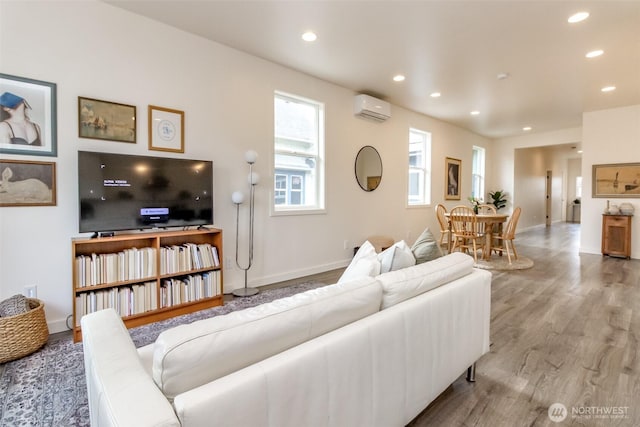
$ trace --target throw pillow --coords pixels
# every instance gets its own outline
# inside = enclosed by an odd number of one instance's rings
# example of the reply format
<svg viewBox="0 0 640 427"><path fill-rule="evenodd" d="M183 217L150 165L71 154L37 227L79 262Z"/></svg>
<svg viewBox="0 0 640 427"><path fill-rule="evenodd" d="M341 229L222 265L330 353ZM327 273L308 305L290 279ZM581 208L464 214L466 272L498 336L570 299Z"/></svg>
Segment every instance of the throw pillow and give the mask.
<svg viewBox="0 0 640 427"><path fill-rule="evenodd" d="M433 260L442 256L443 255L438 243L433 235L428 228L426 228L411 248L416 260L416 264L418 264Z"/></svg>
<svg viewBox="0 0 640 427"><path fill-rule="evenodd" d="M27 300L25 296L20 294L17 294L1 302L0 303L0 317L6 317L13 316L27 312L30 308Z"/></svg>
<svg viewBox="0 0 640 427"><path fill-rule="evenodd" d="M404 240L403 241L397 242L379 254L378 256L381 266L380 272L384 273L412 266L416 264L416 260L411 250Z"/></svg>
<svg viewBox="0 0 640 427"><path fill-rule="evenodd" d="M365 277L376 277L380 272L380 262L377 257L377 254L373 245L369 241L365 241L360 247L353 259L340 278L337 283L342 283Z"/></svg>

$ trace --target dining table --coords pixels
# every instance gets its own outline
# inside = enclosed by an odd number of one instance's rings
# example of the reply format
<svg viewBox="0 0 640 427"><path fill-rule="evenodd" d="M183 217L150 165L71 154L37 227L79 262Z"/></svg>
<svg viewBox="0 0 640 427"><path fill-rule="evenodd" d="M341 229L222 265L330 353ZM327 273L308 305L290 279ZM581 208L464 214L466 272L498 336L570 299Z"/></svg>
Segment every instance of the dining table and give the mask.
<svg viewBox="0 0 640 427"><path fill-rule="evenodd" d="M484 223L485 225L485 244L482 257L484 259L489 259L491 253L492 241L493 241L492 237L494 230L500 232L502 228L502 224L510 217L506 214L490 213L479 213L475 214L477 222ZM451 252L452 241L451 236L453 236L451 221L449 221L449 211L444 214L447 219L449 231L448 252Z"/></svg>

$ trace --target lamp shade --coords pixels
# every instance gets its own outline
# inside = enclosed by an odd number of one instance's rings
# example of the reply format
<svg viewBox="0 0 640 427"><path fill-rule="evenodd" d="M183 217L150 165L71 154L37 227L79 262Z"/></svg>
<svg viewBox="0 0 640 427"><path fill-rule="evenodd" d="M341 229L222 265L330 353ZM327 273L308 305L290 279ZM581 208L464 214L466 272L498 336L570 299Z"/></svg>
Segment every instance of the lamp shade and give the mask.
<svg viewBox="0 0 640 427"><path fill-rule="evenodd" d="M238 204L239 204L243 203L244 199L244 195L243 193L239 191L236 191L232 193L232 199L233 203Z"/></svg>
<svg viewBox="0 0 640 427"><path fill-rule="evenodd" d="M256 162L258 155L256 151L252 150L248 150L245 154L245 161L246 159L247 163L252 164Z"/></svg>
<svg viewBox="0 0 640 427"><path fill-rule="evenodd" d="M259 174L256 172L251 172L248 177L248 182L252 185L257 185L259 181Z"/></svg>

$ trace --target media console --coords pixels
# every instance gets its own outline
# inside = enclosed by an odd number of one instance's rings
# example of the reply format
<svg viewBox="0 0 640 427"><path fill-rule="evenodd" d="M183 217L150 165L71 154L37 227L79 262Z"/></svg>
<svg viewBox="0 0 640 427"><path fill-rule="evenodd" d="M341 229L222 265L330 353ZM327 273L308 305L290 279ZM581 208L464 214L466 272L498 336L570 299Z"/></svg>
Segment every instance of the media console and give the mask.
<svg viewBox="0 0 640 427"><path fill-rule="evenodd" d="M72 239L73 281L73 334L75 342L82 340L80 320L84 314L110 307L115 308L128 328L154 322L223 304L222 255L222 230L213 228L207 229L200 228L195 230L167 231L117 235L109 237L83 238Z"/></svg>

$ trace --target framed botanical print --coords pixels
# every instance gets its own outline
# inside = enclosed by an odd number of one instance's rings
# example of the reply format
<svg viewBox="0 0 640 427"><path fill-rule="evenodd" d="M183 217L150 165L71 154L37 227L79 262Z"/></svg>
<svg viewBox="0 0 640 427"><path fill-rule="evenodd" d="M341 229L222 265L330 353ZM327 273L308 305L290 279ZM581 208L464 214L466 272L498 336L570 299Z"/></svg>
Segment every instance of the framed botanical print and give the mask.
<svg viewBox="0 0 640 427"><path fill-rule="evenodd" d="M149 123L149 149L152 150L173 152L184 153L184 112L177 110L157 106L149 105L148 109Z"/></svg>
<svg viewBox="0 0 640 427"><path fill-rule="evenodd" d="M56 84L48 82L4 74L0 74L0 153L46 156L57 156Z"/></svg>

